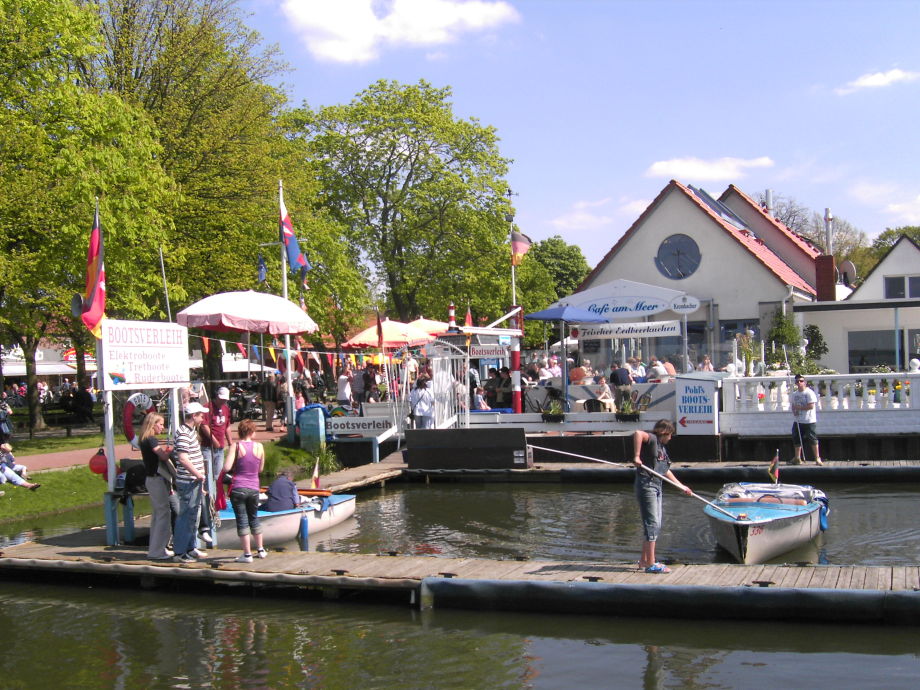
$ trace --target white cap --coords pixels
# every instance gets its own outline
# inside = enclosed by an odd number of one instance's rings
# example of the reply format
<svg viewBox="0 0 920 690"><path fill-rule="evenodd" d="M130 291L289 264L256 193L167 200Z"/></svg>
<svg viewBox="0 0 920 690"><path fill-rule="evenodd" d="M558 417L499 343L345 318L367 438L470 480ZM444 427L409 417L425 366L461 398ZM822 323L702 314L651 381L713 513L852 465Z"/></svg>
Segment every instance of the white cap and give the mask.
<svg viewBox="0 0 920 690"><path fill-rule="evenodd" d="M184 414L187 416L197 413L206 413L208 410L204 406L197 402L191 402L186 404L184 408Z"/></svg>
<svg viewBox="0 0 920 690"><path fill-rule="evenodd" d="M220 387L217 391L216 397L225 400L229 400L230 395L228 387Z"/></svg>

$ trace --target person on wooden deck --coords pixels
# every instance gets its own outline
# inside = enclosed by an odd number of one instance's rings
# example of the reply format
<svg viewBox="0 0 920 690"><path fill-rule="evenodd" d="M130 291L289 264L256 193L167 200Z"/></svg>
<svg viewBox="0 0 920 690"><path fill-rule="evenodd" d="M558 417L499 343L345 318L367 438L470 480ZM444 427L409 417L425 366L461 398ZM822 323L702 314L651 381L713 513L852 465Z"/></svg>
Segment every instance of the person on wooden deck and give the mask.
<svg viewBox="0 0 920 690"><path fill-rule="evenodd" d="M262 444L252 440L255 432L255 423L251 420L247 419L240 422L237 432L238 441L231 446L226 456L223 468L224 472L232 475L230 494L230 501L236 518L236 530L244 552L234 560L243 563L253 563L251 544L254 540L257 558L266 558L267 553L263 546L262 527L258 518L260 483L259 476L264 467L265 452Z"/></svg>
<svg viewBox="0 0 920 690"><path fill-rule="evenodd" d="M645 535L639 566L649 573L659 574L670 572L669 568L656 560L656 543L660 533L662 518L662 479L646 471L643 467L651 469L673 481L684 494L691 495L691 489L679 481L670 469L670 460L665 446L675 434L675 426L671 421L664 419L657 421L651 433L636 429L633 435L634 461L637 471L634 485Z"/></svg>
<svg viewBox="0 0 920 690"><path fill-rule="evenodd" d="M807 387L807 382L802 374L796 374L795 379L796 389L790 396L790 405L794 419L792 427L792 433L794 452L793 464L801 464L804 442L810 444L817 465L823 465L819 450L819 443L816 431L817 411L817 396L813 390Z"/></svg>

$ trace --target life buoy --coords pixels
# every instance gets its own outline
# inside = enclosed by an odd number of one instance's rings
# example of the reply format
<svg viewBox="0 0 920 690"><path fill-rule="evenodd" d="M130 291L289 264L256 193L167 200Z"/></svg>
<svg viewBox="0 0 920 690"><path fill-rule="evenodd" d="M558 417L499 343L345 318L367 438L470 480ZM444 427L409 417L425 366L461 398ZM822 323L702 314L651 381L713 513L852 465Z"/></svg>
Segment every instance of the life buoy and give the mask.
<svg viewBox="0 0 920 690"><path fill-rule="evenodd" d="M133 448L140 448L135 436L134 421L134 416L135 410L140 409L146 413L156 412L156 406L148 395L142 392L138 392L130 396L125 405L123 413L123 431L126 438Z"/></svg>

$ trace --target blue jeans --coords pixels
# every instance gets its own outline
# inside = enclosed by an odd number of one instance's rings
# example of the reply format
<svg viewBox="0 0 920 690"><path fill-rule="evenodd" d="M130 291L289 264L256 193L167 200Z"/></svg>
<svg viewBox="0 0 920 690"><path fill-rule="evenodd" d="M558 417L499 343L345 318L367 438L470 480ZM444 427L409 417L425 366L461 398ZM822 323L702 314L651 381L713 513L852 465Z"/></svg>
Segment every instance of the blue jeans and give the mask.
<svg viewBox="0 0 920 690"><path fill-rule="evenodd" d="M179 499L179 510L176 520L174 539L174 550L177 555L187 553L196 547L199 517L202 501L202 482L196 480L190 481L177 480L176 488Z"/></svg>
<svg viewBox="0 0 920 690"><path fill-rule="evenodd" d="M241 537L250 534L261 534L262 528L257 515L259 503L259 490L243 487L235 487L230 493L230 501L235 514L237 534Z"/></svg>
<svg viewBox="0 0 920 690"><path fill-rule="evenodd" d="M635 480L635 490L645 535L645 540L649 542L655 542L660 534L662 519L662 491L661 480L654 481L638 475Z"/></svg>

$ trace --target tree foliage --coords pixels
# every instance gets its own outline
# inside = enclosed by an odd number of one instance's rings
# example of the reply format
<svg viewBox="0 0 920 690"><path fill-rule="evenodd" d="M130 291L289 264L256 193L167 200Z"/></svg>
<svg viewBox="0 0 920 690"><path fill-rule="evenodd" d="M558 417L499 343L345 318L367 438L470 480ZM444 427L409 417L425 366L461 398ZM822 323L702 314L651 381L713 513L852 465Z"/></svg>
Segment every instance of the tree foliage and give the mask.
<svg viewBox="0 0 920 690"><path fill-rule="evenodd" d="M551 276L556 299L572 294L583 281L591 270L579 247L575 245L568 245L561 236L556 235L545 240L539 241L532 246L527 256L542 265Z"/></svg>
<svg viewBox="0 0 920 690"><path fill-rule="evenodd" d="M449 88L436 88L424 81L411 86L380 80L361 93L350 104L325 107L309 115L305 131L313 158L318 162L322 205L347 228L355 261L366 262L373 272L372 278L384 289L386 303L403 321L425 313L441 314L449 301L461 302L480 294L509 302L506 272L509 256L505 175L508 161L500 156L495 130L474 120L458 120L452 113Z"/></svg>
<svg viewBox="0 0 920 690"><path fill-rule="evenodd" d="M164 235L169 225L163 213L171 204L172 184L159 165L160 148L148 115L112 94L86 88L75 66L97 50L96 14L67 0L0 0L0 181L0 226L2 230L0 264L5 280L0 322L26 354L32 422L41 427L34 387L34 352L43 337L68 331L71 296L83 291L87 241L92 223L94 200L98 196L107 246L108 313L141 318L150 314L145 299L157 269L148 247Z"/></svg>

